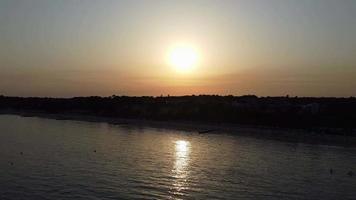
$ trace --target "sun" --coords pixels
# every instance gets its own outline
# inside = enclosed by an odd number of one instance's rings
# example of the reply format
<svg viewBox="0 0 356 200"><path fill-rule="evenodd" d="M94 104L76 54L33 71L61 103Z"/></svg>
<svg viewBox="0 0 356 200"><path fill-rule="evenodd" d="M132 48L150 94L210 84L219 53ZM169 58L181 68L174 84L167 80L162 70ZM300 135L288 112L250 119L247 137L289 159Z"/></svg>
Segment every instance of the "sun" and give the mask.
<svg viewBox="0 0 356 200"><path fill-rule="evenodd" d="M192 47L187 45L180 45L172 48L169 53L169 61L170 65L174 67L177 71L182 72L187 72L191 71L196 67L198 59L198 54L196 50Z"/></svg>

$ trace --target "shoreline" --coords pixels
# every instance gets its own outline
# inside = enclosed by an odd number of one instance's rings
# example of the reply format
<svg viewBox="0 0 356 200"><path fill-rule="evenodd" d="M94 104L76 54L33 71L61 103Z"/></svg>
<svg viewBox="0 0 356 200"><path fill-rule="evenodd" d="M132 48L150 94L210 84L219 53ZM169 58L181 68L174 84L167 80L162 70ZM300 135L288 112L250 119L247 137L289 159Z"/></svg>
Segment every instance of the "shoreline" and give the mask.
<svg viewBox="0 0 356 200"><path fill-rule="evenodd" d="M23 117L35 117L59 120L81 121L88 122L106 123L121 126L123 125L132 126L165 129L169 129L192 132L198 134L227 134L244 136L263 139L276 140L287 142L298 143L333 146L350 147L356 147L356 137L330 134L325 134L309 130L274 127L269 127L248 125L244 125L220 123L221 124L213 123L208 123L185 121L165 121L137 119L114 118L80 114L68 113L46 113L34 111L5 111L0 111L0 115L15 115Z"/></svg>

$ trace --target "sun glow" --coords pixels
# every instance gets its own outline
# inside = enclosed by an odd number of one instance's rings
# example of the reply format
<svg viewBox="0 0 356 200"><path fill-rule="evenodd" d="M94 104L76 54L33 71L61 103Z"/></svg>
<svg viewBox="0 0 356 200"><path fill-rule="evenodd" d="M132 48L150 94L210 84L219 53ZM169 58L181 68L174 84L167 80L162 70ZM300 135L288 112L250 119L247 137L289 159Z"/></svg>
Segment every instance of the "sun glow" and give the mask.
<svg viewBox="0 0 356 200"><path fill-rule="evenodd" d="M188 72L192 71L194 67L196 67L198 59L198 54L196 50L192 47L187 45L179 45L181 46L176 46L170 50L169 55L169 61L170 65L174 67L177 71L182 72Z"/></svg>

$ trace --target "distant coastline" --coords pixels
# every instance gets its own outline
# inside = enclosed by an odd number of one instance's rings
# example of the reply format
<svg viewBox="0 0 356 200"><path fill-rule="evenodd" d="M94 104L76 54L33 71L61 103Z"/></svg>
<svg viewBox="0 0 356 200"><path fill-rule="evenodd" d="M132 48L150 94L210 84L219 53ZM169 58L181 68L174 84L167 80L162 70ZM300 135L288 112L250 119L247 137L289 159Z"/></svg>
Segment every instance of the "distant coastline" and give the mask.
<svg viewBox="0 0 356 200"><path fill-rule="evenodd" d="M200 95L172 97L139 97L117 96L113 95L109 97L84 97L64 98L14 97L0 96L0 114L14 114L24 116L33 116L49 118L60 120L77 120L99 122L106 122L119 125L131 124L137 126L143 126L164 127L192 131L203 134L218 132L229 132L235 134L241 134L252 135L256 137L263 137L301 142L312 143L346 145L355 145L356 131L356 101L355 97L345 98L319 98L297 97L258 97L253 95L237 96Z"/></svg>
<svg viewBox="0 0 356 200"><path fill-rule="evenodd" d="M102 123L106 123L119 126L149 127L154 128L179 130L197 134L226 134L239 135L256 138L277 140L295 143L301 143L321 145L339 146L348 147L356 147L356 137L352 136L348 136L327 134L323 134L319 132L311 131L300 129L294 129L274 127L251 126L245 125L227 124L201 123L195 122L173 121L142 120L136 119L131 119L115 118L73 114L52 114L40 112L32 112L28 111L24 112L6 110L1 110L0 115L15 115L23 117L35 117L59 120L65 120L78 121Z"/></svg>

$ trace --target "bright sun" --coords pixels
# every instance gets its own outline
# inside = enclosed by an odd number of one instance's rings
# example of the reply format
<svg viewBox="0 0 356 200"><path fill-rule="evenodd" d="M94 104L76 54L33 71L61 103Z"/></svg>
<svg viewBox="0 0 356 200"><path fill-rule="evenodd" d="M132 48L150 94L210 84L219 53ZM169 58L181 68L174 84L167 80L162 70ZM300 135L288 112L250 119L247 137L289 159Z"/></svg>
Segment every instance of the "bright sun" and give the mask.
<svg viewBox="0 0 356 200"><path fill-rule="evenodd" d="M198 56L197 51L193 48L189 46L177 46L173 48L172 48L169 54L169 62L177 71L182 72L188 72L192 70L196 65L197 64Z"/></svg>

